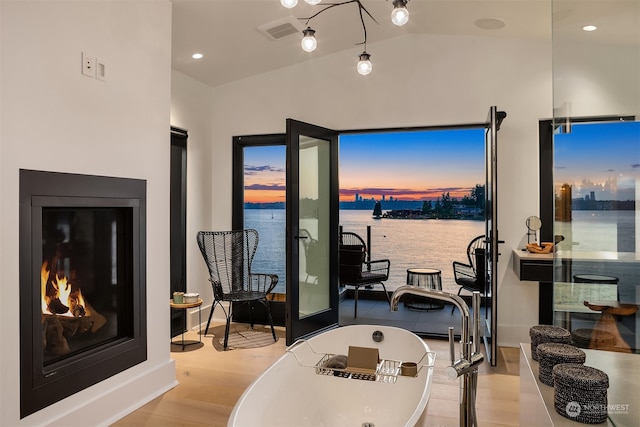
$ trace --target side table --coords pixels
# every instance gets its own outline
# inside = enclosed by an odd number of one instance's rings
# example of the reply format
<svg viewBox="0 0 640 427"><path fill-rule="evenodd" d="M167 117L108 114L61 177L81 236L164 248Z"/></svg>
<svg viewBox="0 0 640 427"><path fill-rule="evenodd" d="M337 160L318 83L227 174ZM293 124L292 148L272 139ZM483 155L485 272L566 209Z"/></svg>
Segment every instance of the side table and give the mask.
<svg viewBox="0 0 640 427"><path fill-rule="evenodd" d="M173 309L179 309L186 310L190 308L198 307L199 329L199 341L184 341L184 329L181 335L181 340L182 341L178 342L171 340L171 344L181 345L183 352L187 345L198 344L202 342L202 332L201 311L201 307L203 303L203 300L199 298L197 302L189 303L184 303L178 304L174 303L172 299L170 299L170 307Z"/></svg>
<svg viewBox="0 0 640 427"><path fill-rule="evenodd" d="M426 288L441 291L442 289L441 274L441 270L433 268L411 268L407 270L407 285ZM438 310L444 308L444 304L440 301L418 296L409 295L411 298L406 297L404 305L409 309L429 311L430 310Z"/></svg>

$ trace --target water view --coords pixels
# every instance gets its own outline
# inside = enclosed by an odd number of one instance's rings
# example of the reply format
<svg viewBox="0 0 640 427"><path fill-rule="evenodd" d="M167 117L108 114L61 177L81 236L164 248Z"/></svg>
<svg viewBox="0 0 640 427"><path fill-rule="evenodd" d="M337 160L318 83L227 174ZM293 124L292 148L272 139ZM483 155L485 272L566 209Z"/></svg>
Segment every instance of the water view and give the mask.
<svg viewBox="0 0 640 427"><path fill-rule="evenodd" d="M458 288L454 283L452 267L452 261L466 261L466 248L472 238L484 233L484 222L471 220L374 219L370 210L340 210L340 224L344 230L356 233L366 240L367 226L371 225L371 259L389 259L391 263L390 277L385 286L391 291L406 283L406 272L407 268L424 267L439 268L442 272L443 290L456 293ZM254 272L274 272L281 278L275 292L285 293L285 209L246 209L245 214L245 227L258 229L260 240L254 264Z"/></svg>

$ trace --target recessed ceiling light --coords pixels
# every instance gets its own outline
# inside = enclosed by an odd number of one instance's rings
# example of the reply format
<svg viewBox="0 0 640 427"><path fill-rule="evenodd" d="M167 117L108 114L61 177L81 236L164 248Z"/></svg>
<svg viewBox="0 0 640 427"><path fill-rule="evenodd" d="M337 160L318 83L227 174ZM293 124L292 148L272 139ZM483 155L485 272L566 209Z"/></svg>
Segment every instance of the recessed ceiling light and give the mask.
<svg viewBox="0 0 640 427"><path fill-rule="evenodd" d="M598 28L596 26L592 25L587 25L582 28L582 30L590 32L590 31L594 31Z"/></svg>
<svg viewBox="0 0 640 427"><path fill-rule="evenodd" d="M475 25L481 29L490 30L495 30L500 29L505 27L506 23L502 20L490 18L482 18L484 19L479 19L475 21Z"/></svg>
<svg viewBox="0 0 640 427"><path fill-rule="evenodd" d="M194 53L192 56L193 59L199 59L203 58L204 55L200 53Z"/></svg>

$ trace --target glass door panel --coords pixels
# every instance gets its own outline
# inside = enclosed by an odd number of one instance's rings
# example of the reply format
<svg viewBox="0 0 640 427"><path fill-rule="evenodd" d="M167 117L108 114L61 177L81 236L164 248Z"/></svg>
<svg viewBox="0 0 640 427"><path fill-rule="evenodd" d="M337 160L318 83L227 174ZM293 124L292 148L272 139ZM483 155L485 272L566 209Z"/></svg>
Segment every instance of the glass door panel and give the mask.
<svg viewBox="0 0 640 427"><path fill-rule="evenodd" d="M300 319L330 309L330 293L329 220L330 216L328 199L330 194L329 181L329 146L323 141L312 137L300 136L299 163L300 167L299 182L299 199L298 226L300 231L299 246L299 305L298 310Z"/></svg>
<svg viewBox="0 0 640 427"><path fill-rule="evenodd" d="M332 130L289 119L287 125L287 200L290 201L286 220L287 240L287 345L291 344L297 339L312 335L324 329L335 327L338 323L338 279L337 275L338 215L338 184L337 173L338 133Z"/></svg>
<svg viewBox="0 0 640 427"><path fill-rule="evenodd" d="M636 205L640 188L637 169L640 164L640 123L632 121L592 122L558 125L554 138L554 178L555 210L554 233L559 241L555 258L556 272L553 295L554 323L570 330L575 335L584 335L584 346L623 352L637 352L639 345L639 322L637 307L640 302L640 286L637 281L640 271L640 260L637 253L640 217ZM593 330L598 330L599 338L594 340Z"/></svg>
<svg viewBox="0 0 640 427"><path fill-rule="evenodd" d="M275 300L284 300L286 292L286 263L285 248L286 244L285 227L285 188L286 176L285 172L286 154L286 145L275 145L271 146L245 146L243 167L244 173L244 229L257 229L259 236L259 242L252 266L253 270L257 272L270 272L278 275L278 283L272 292Z"/></svg>

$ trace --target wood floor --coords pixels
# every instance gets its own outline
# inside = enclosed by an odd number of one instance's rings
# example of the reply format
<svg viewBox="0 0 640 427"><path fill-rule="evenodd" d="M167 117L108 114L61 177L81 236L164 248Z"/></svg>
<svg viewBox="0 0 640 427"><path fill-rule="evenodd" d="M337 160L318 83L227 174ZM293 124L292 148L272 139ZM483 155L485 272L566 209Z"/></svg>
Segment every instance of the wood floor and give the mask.
<svg viewBox="0 0 640 427"><path fill-rule="evenodd" d="M226 426L228 418L236 402L247 386L285 352L284 338L269 346L253 349L239 349L223 352L214 348L212 335L206 335L201 345L190 346L183 352L180 346L173 346L171 355L176 362L179 385L115 423L113 427L144 426ZM519 426L519 353L517 348L500 348L499 353L499 365L496 369L485 363L481 364L476 406L479 426ZM418 426L458 426L460 388L458 380L451 380L444 374L444 369L449 363L448 342L440 340L426 340L431 350L437 353L435 376L426 415ZM197 332L186 332L185 339L197 339ZM282 338L285 334L281 329L277 334Z"/></svg>

